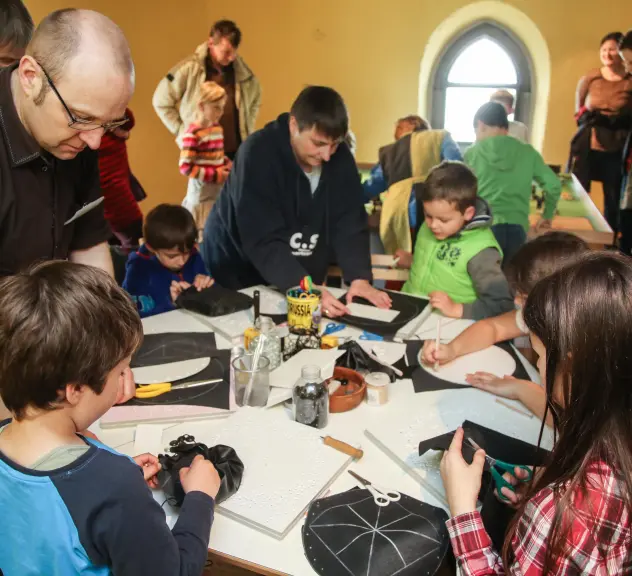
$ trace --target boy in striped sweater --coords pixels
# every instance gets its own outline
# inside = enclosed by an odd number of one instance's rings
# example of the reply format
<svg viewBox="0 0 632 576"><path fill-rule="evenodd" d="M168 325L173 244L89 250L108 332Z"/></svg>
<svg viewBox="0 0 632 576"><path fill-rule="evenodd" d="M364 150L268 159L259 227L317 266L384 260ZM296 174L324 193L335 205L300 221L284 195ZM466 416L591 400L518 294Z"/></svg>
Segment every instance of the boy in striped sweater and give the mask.
<svg viewBox="0 0 632 576"><path fill-rule="evenodd" d="M201 86L197 118L186 130L180 140L181 151L179 163L181 173L189 178L187 193L182 205L193 214L198 230L202 230L207 217L211 210L227 177L231 167L231 162L224 154L223 130L219 122L222 116L226 100L225 90L215 82L204 82Z"/></svg>

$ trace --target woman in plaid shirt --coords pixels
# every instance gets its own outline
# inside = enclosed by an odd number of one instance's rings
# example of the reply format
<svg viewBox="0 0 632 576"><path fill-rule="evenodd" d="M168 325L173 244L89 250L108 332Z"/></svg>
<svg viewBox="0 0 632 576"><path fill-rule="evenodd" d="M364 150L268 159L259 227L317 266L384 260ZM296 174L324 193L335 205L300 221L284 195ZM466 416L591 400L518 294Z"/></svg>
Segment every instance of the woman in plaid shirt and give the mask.
<svg viewBox="0 0 632 576"><path fill-rule="evenodd" d="M464 575L514 574L518 575L563 574L613 575L632 573L632 537L630 511L632 504L632 259L612 253L588 253L577 262L539 282L529 296L524 311L524 319L530 331L533 348L539 356L538 367L546 389L548 406L552 414L558 437L547 467L537 470L533 480L522 490L516 486L517 495L504 488L504 494L518 510L508 531L502 553L494 549L476 507L484 462L484 451L478 451L471 466L464 461L461 451L463 432L460 428L442 461L441 470L452 517L447 524L458 565ZM508 476L513 485L518 484L515 478Z"/></svg>

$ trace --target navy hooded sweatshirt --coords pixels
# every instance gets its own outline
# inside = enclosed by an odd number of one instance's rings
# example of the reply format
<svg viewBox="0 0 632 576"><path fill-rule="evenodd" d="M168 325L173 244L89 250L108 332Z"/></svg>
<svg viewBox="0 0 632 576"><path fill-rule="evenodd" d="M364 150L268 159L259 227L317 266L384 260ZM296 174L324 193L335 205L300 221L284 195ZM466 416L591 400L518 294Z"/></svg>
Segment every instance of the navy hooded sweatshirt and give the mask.
<svg viewBox="0 0 632 576"><path fill-rule="evenodd" d="M371 279L368 221L363 202L363 190L354 160L346 145L340 145L328 162L323 163L320 181L313 195L307 177L298 164L290 144L289 115L283 113L280 117L249 137L239 149L229 176L213 209L207 220L204 231L203 255L207 268L219 284L227 288L238 289L259 284L272 284L283 290L298 285L303 276L310 275L317 284L324 282L329 264L334 261L342 268L345 280Z"/></svg>

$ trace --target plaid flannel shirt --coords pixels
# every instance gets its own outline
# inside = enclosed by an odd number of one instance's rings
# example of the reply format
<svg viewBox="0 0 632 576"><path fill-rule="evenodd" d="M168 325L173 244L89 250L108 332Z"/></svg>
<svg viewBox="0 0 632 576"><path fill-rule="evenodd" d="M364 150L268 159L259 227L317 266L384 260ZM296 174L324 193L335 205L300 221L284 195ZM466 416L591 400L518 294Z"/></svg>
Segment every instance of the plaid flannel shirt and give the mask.
<svg viewBox="0 0 632 576"><path fill-rule="evenodd" d="M573 496L574 507L576 512L563 554L554 560L553 575L579 574L600 576L632 573L632 549L630 517L621 494L621 484L610 467L602 462L591 464L588 470L588 486L586 493L576 492ZM551 488L546 488L535 495L529 502L519 522L511 544L514 560L508 570L504 567L499 553L494 549L478 512L467 513L451 518L447 523L454 553L463 576L481 576L494 574L533 575L543 574L549 532L556 512L556 496Z"/></svg>

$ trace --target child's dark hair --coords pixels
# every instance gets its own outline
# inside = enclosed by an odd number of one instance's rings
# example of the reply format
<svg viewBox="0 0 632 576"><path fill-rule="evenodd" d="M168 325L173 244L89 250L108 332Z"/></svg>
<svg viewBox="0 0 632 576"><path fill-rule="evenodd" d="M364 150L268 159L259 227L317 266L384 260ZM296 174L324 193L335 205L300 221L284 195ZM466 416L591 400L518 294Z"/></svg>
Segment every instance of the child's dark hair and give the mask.
<svg viewBox="0 0 632 576"><path fill-rule="evenodd" d="M160 204L151 210L146 216L143 227L144 240L152 250L169 250L175 247L182 252L190 252L196 243L197 235L197 228L193 217L189 211L180 205L166 204Z"/></svg>
<svg viewBox="0 0 632 576"><path fill-rule="evenodd" d="M3 0L0 9L0 47L8 47L20 49L25 49L31 39L34 29L34 23L27 9L21 0Z"/></svg>
<svg viewBox="0 0 632 576"><path fill-rule="evenodd" d="M546 350L546 393L558 438L546 466L535 476L507 534L503 554L507 567L511 541L530 498L547 487L553 490L556 511L553 516L542 573L552 575L557 560L571 554L567 538L578 516L575 497L590 507L587 488L589 471L601 473L601 468L595 469L595 464L603 463L612 470L617 480L617 486L612 486L612 494L619 494L629 514L632 507L632 417L632 263L632 258L605 251L585 253L576 261L540 281L529 294L524 310L524 320L532 335L539 339ZM597 514L599 510L587 508L583 514ZM616 530L629 530L629 526L617 526Z"/></svg>
<svg viewBox="0 0 632 576"><path fill-rule="evenodd" d="M102 392L108 375L121 361L132 354L142 341L142 326L135 306L125 292L103 271L90 266L62 261L49 261L4 279L0 283L0 396L17 421L25 416L28 408L54 410L64 398L65 387L69 384L86 385L98 395Z"/></svg>
<svg viewBox="0 0 632 576"><path fill-rule="evenodd" d="M505 272L508 281L515 294L527 296L539 281L574 261L589 250L588 244L580 238L570 233L556 231L552 231L528 242L520 248L509 263Z"/></svg>
<svg viewBox="0 0 632 576"><path fill-rule="evenodd" d="M467 208L475 206L477 195L477 179L474 173L463 162L449 161L444 161L430 171L425 181L416 187L416 192L423 203L438 200L443 200L455 204L460 212L464 213Z"/></svg>
<svg viewBox="0 0 632 576"><path fill-rule="evenodd" d="M482 105L477 111L474 117L473 123L475 130L480 120L484 125L497 128L508 129L509 125L507 112L504 106L500 103L496 101L491 101Z"/></svg>

